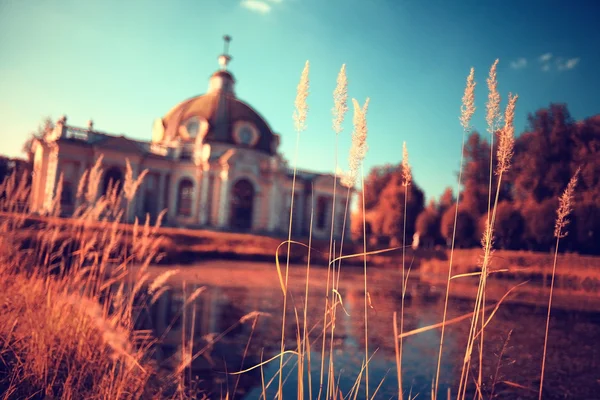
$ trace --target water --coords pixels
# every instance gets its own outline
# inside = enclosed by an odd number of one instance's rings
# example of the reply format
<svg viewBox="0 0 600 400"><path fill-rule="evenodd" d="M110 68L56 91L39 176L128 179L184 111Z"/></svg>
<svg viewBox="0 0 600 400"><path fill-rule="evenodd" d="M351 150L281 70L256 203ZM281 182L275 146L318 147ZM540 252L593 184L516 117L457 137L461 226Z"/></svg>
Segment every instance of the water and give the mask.
<svg viewBox="0 0 600 400"><path fill-rule="evenodd" d="M181 361L181 342L192 343L195 358L186 374L188 380L198 377L200 387L212 398L224 398L226 394L239 399L260 399L264 381L267 398L275 398L278 386L279 357L259 368L237 375L232 373L250 368L280 353L283 296L275 266L270 264L227 261L213 261L193 266L180 267L180 272L171 282L172 288L153 307L144 323L164 339L156 357L166 369ZM485 331L482 391L485 398L527 399L537 398L543 345L546 310L542 307L502 305ZM566 398L587 399L600 398L599 346L600 324L598 315L556 311L551 320L543 398ZM368 277L368 290L371 301L368 309L369 387L371 396L376 392L376 398L397 398L398 391L393 329L393 312L400 313L400 275L398 271L371 268ZM364 361L364 279L361 267L343 267L339 288L343 306L337 306L333 344L334 385L346 396L352 391ZM325 370L321 387L322 336L327 276L326 268L312 267L310 273L306 328L309 333L312 398L326 394L331 343L331 327L327 329L325 345ZM410 392L420 398L430 398L431 386L436 372L441 330L431 329L404 339L402 368L405 397ZM415 280L410 280L404 315L404 332L439 323L442 319L444 288L424 285ZM470 323L467 319L446 328L439 390L442 399L450 388L453 399L457 391ZM286 350L296 350L298 333L303 337L306 266L291 266L290 271L285 336ZM286 354L283 358L284 398L297 398L297 355ZM471 301L452 299L448 309L448 320L468 313L474 308ZM207 287L198 298L187 306L185 316L177 314L183 303L195 289L202 286ZM467 393L474 393L479 360L474 358ZM308 398L309 379L304 372L304 398ZM358 398L366 397L364 373ZM165 267L158 268L153 272L160 273Z"/></svg>

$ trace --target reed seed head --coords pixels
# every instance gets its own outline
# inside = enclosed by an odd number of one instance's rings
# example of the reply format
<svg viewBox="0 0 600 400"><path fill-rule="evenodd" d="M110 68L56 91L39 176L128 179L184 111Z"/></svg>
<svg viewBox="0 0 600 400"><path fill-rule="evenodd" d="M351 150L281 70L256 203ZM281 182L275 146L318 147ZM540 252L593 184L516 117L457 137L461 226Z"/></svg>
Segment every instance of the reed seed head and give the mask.
<svg viewBox="0 0 600 400"><path fill-rule="evenodd" d="M304 68L301 75L300 81L297 87L297 94L295 102L295 109L293 115L294 120L295 128L297 132L303 132L306 128L306 121L308 109L307 100L308 95L309 91L309 61L306 61Z"/></svg>
<svg viewBox="0 0 600 400"><path fill-rule="evenodd" d="M508 99L508 103L506 108L504 120L505 120L505 124L500 134L497 154L498 162L496 170L496 174L499 175L505 172L509 169L514 150L514 116L515 108L518 97L518 95L513 95L509 93Z"/></svg>
<svg viewBox="0 0 600 400"><path fill-rule="evenodd" d="M566 217L571 213L573 205L573 200L575 188L578 182L578 178L580 173L580 168L578 168L573 176L570 180L564 192L559 198L559 206L557 210L557 217L555 227L554 236L558 238L564 238L568 233L564 230L570 221Z"/></svg>
<svg viewBox="0 0 600 400"><path fill-rule="evenodd" d="M352 137L352 142L350 150L349 164L350 164L350 175L346 182L347 184L352 183L353 185L358 175L358 172L368 149L366 141L368 130L366 118L369 102L369 98L367 98L363 106L360 106L356 99L352 99L354 110L353 122L354 126Z"/></svg>
<svg viewBox="0 0 600 400"><path fill-rule="evenodd" d="M488 125L488 132L493 135L499 127L501 118L500 107L500 95L497 88L497 66L499 61L497 58L491 67L487 81L488 89L488 97L486 121Z"/></svg>
<svg viewBox="0 0 600 400"><path fill-rule="evenodd" d="M341 133L343 129L342 125L345 117L346 112L348 111L347 100L348 100L347 87L346 66L343 64L337 78L337 85L334 91L333 95L334 99L333 117L333 129L336 134Z"/></svg>
<svg viewBox="0 0 600 400"><path fill-rule="evenodd" d="M470 130L470 122L473 115L475 111L474 98L474 91L476 84L474 80L474 68L471 68L469 76L467 78L467 82L464 94L462 99L461 114L460 121L463 128L466 131Z"/></svg>
<svg viewBox="0 0 600 400"><path fill-rule="evenodd" d="M403 151L402 168L403 186L408 187L411 183L412 179L412 175L411 168L409 162L408 153L406 145L406 142L403 142Z"/></svg>

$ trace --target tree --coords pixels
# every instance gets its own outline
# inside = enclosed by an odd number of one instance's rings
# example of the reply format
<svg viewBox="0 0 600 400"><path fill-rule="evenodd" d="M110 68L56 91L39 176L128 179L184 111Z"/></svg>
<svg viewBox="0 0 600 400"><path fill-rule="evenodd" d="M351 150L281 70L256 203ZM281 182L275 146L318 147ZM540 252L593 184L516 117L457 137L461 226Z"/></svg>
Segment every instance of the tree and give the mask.
<svg viewBox="0 0 600 400"><path fill-rule="evenodd" d="M555 242L554 233L554 225L556 218L556 210L558 206L558 198L549 198L540 203L534 202L528 202L523 209L523 217L525 224L524 238L527 246L530 250L541 251L550 251Z"/></svg>
<svg viewBox="0 0 600 400"><path fill-rule="evenodd" d="M0 155L0 184L3 182L6 177L10 175L10 168L9 163L10 159L8 157Z"/></svg>
<svg viewBox="0 0 600 400"><path fill-rule="evenodd" d="M399 166L397 165L385 164L387 165L373 167L365 179L364 186L364 191L365 209L368 210L375 208L379 201L382 192L387 185L392 179L395 173L399 171ZM361 202L362 200L362 196L360 196Z"/></svg>
<svg viewBox="0 0 600 400"><path fill-rule="evenodd" d="M565 104L551 104L549 108L539 110L533 115L529 115L529 129L515 141L515 155L513 159L513 177L516 200L526 201L531 199L538 203L549 198L557 198L565 188L576 169L572 162L575 145L574 124Z"/></svg>
<svg viewBox="0 0 600 400"><path fill-rule="evenodd" d="M525 223L523 217L517 208L515 208L512 202L504 201L498 204L496 211L494 226L494 238L497 248L504 249L519 249L523 247L523 235L525 227ZM480 218L479 229L479 237L483 233L488 217L487 213Z"/></svg>
<svg viewBox="0 0 600 400"><path fill-rule="evenodd" d="M430 205L423 211L419 215L416 220L415 228L417 233L419 234L420 241L424 244L424 247L432 248L440 239L440 224L441 218L435 203L430 203Z"/></svg>
<svg viewBox="0 0 600 400"><path fill-rule="evenodd" d="M477 243L475 221L471 213L459 207L458 215L456 221L456 230L455 245L457 248L464 247L471 247ZM442 236L446 241L447 246L450 246L453 234L455 219L455 205L450 206L442 216L440 227L440 232Z"/></svg>
<svg viewBox="0 0 600 400"><path fill-rule="evenodd" d="M456 202L456 200L454 196L453 189L449 187L447 187L442 194L439 199L438 204L438 211L441 215L450 207Z"/></svg>
<svg viewBox="0 0 600 400"><path fill-rule="evenodd" d="M463 190L461 194L461 202L465 211L471 212L474 217L478 219L482 214L487 214L489 207L493 206L494 199L496 194L498 178L494 172L496 168L497 161L495 155L497 151L497 140L494 144L493 161L492 167L491 198L490 200L490 147L489 142L481 137L477 132L473 132L468 138L464 148L465 158L465 163L463 171ZM506 175L499 190L498 201L511 199L510 189L511 185L507 182L508 178Z"/></svg>
<svg viewBox="0 0 600 400"><path fill-rule="evenodd" d="M405 210L405 188L402 184L402 178L400 173L396 173L385 187L380 196L381 197L376 209L377 210L378 218L381 222L380 229L380 234L405 245L412 241L412 237L415 232L415 224L417 217L424 208L424 194L414 181L407 187L408 191L408 198L406 204L406 235L407 243L403 243Z"/></svg>
<svg viewBox="0 0 600 400"><path fill-rule="evenodd" d="M583 253L596 255L600 254L600 207L590 203L584 204L575 204L573 212L573 223L569 230L572 232L566 238L572 237L576 243L576 249Z"/></svg>
<svg viewBox="0 0 600 400"><path fill-rule="evenodd" d="M51 118L49 116L44 118L38 126L38 128L30 133L28 138L25 142L22 148L22 152L28 157L29 161L33 161L33 157L32 148L33 143L36 139L41 140L46 134L54 129L54 124Z"/></svg>

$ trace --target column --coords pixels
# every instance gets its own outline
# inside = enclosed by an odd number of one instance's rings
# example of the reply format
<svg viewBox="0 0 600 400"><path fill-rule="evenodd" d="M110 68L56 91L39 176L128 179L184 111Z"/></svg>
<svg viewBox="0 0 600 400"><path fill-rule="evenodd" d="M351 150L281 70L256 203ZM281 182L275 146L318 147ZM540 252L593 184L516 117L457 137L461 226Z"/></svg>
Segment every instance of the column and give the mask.
<svg viewBox="0 0 600 400"><path fill-rule="evenodd" d="M274 232L278 224L277 220L278 214L278 205L277 201L278 197L276 182L274 180L269 188L267 195L269 196L269 208L268 223L267 228L269 232Z"/></svg>
<svg viewBox="0 0 600 400"><path fill-rule="evenodd" d="M218 212L218 227L223 228L227 227L228 223L228 207L229 203L228 194L229 190L228 189L229 186L228 181L228 170L223 170L220 174L219 200L218 205L219 205Z"/></svg>
<svg viewBox="0 0 600 400"><path fill-rule="evenodd" d="M158 184L157 197L158 195L157 203L158 213L162 212L166 207L164 199L165 199L166 181L166 174L162 171L161 170L158 174Z"/></svg>
<svg viewBox="0 0 600 400"><path fill-rule="evenodd" d="M209 211L207 206L209 206L208 201L209 169L203 169L201 178L200 183L200 195L198 207L199 207L198 217L198 221L200 225L206 225L208 218Z"/></svg>
<svg viewBox="0 0 600 400"><path fill-rule="evenodd" d="M139 187L134 197L134 208L135 212L133 214L138 217L139 221L141 224L145 223L146 215L144 208L144 204L146 201L146 192L148 187L151 180L154 182L156 176L150 171L145 177L143 181Z"/></svg>
<svg viewBox="0 0 600 400"><path fill-rule="evenodd" d="M177 188L179 176L172 173L170 181L166 186L167 194L167 204L165 205L168 211L167 212L168 218L172 223L176 223L176 214L177 210L176 209L177 205L176 203L178 194L177 192Z"/></svg>
<svg viewBox="0 0 600 400"><path fill-rule="evenodd" d="M52 211L53 199L54 201L56 187L58 179L57 173L58 167L58 149L55 144L51 149L48 158L47 168L46 183L44 190L44 210L48 212Z"/></svg>
<svg viewBox="0 0 600 400"><path fill-rule="evenodd" d="M298 235L303 235L303 229L305 225L304 220L305 198L303 194L305 193L304 190L296 192L298 195L294 203L294 207L297 211L295 214L294 228L294 232Z"/></svg>
<svg viewBox="0 0 600 400"><path fill-rule="evenodd" d="M135 220L137 207L136 208L137 201L139 197L139 193L135 192L131 200L126 199L127 203L126 204L127 209L126 212L127 223L131 223ZM131 165L132 171L132 177L133 181L137 180L139 168L139 164L135 164Z"/></svg>
<svg viewBox="0 0 600 400"><path fill-rule="evenodd" d="M264 192L259 188L255 186L255 192L253 202L252 219L251 224L250 231L258 230L259 229L263 229L263 205Z"/></svg>

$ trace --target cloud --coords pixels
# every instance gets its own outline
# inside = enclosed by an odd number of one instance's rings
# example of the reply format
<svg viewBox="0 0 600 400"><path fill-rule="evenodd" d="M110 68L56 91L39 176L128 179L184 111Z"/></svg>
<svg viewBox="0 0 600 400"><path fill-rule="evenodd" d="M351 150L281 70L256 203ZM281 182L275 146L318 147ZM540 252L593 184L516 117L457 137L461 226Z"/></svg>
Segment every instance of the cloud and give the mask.
<svg viewBox="0 0 600 400"><path fill-rule="evenodd" d="M565 70L570 70L574 68L579 64L580 58L576 57L578 58L572 58L568 59L565 61L561 59L557 62L557 68L562 71Z"/></svg>
<svg viewBox="0 0 600 400"><path fill-rule="evenodd" d="M546 72L550 70L550 65L548 64L544 64L542 67L542 71Z"/></svg>
<svg viewBox="0 0 600 400"><path fill-rule="evenodd" d="M271 10L271 5L265 1L257 0L244 0L239 4L243 7L251 11L256 12L262 14L268 14ZM276 0L272 2L279 2L282 0Z"/></svg>
<svg viewBox="0 0 600 400"><path fill-rule="evenodd" d="M527 59L523 57L521 57L514 61L511 61L510 63L510 67L513 69L521 69L526 67L527 65Z"/></svg>
<svg viewBox="0 0 600 400"><path fill-rule="evenodd" d="M553 54L548 52L540 56L539 59L540 62L548 62L553 56Z"/></svg>

